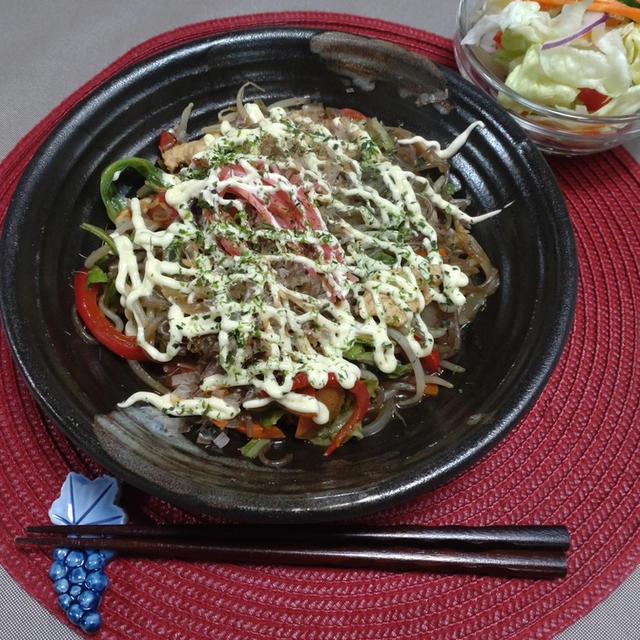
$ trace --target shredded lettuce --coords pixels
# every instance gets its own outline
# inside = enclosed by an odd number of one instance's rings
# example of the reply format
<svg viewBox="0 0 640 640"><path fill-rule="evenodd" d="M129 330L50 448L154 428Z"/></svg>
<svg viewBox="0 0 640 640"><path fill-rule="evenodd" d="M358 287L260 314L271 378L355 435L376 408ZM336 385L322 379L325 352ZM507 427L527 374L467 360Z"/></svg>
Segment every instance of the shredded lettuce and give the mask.
<svg viewBox="0 0 640 640"><path fill-rule="evenodd" d="M601 116L611 116L630 115L640 110L640 85L634 85L624 94L614 98L594 113Z"/></svg>
<svg viewBox="0 0 640 640"><path fill-rule="evenodd" d="M640 84L640 24L625 22L612 26L601 23L585 35L556 46L543 48L543 44L573 36L588 27L594 14L587 12L592 0L585 0L564 5L561 10L546 11L536 2L525 0L512 1L505 4L504 0L489 0L485 13L468 32L461 43L478 46L492 53L504 70L506 86L529 100L549 107L577 113L588 113L579 96L581 89L592 89L608 97L609 101L593 113L597 115L609 116L630 114L640 110L640 96L636 87ZM501 95L497 98L505 107L513 109L517 106L507 96ZM499 33L497 48L494 38Z"/></svg>
<svg viewBox="0 0 640 640"><path fill-rule="evenodd" d="M507 37L507 45L503 42L503 46L515 47L523 52L529 46L565 37L577 32L581 27L586 11L592 0L584 0L580 2L564 5L559 13L555 16L541 9L539 3L527 0L521 0L507 4L498 14L487 13L479 19L462 40L462 44L477 45L484 42L488 43L487 36L493 37L498 31L502 31L502 38Z"/></svg>
<svg viewBox="0 0 640 640"><path fill-rule="evenodd" d="M568 107L574 103L578 94L578 88L559 82L546 74L540 60L542 52L539 44L529 48L521 63L517 65L505 80L505 84L519 94L534 102L555 107L560 106Z"/></svg>
<svg viewBox="0 0 640 640"><path fill-rule="evenodd" d="M609 57L597 51L583 51L569 47L560 47L540 52L537 59L536 69L530 69L531 73L540 73L547 77L554 83L573 90L577 93L578 87L595 89L599 92L606 95L618 95L628 88L629 82L624 83L624 79L617 74L616 70ZM580 78L578 86L575 78ZM510 87L509 80L509 76L506 83ZM545 100L545 104L554 104Z"/></svg>
<svg viewBox="0 0 640 640"><path fill-rule="evenodd" d="M508 29L517 29L517 35L526 43L541 42L536 36L536 31L541 25L535 25L536 22L549 21L549 15L540 12L540 5L536 2L524 0L517 2L511 2L496 14L486 13L473 25L462 40L462 45L480 45L486 40L486 36L492 37L499 31L504 32Z"/></svg>
<svg viewBox="0 0 640 640"><path fill-rule="evenodd" d="M628 61L631 78L634 85L640 85L640 25L635 23L631 23L627 27L622 35L623 42L627 61Z"/></svg>

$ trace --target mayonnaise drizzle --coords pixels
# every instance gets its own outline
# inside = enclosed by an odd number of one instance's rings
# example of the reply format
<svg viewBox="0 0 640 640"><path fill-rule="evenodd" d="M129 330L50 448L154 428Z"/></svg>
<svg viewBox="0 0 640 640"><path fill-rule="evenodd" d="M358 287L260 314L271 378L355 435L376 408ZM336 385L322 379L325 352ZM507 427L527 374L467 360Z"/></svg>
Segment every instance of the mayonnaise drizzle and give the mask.
<svg viewBox="0 0 640 640"><path fill-rule="evenodd" d="M180 217L165 230L150 230L146 224L137 198L130 205L133 233L112 234L119 256L116 286L128 320L125 328L155 361L168 362L178 355L187 341L214 335L219 349L217 366L200 384L201 395L188 398L145 392L134 393L122 406L145 401L172 415L202 415L225 421L238 415L243 408L237 400L218 391L250 384L257 394L243 404L246 410L261 407L273 400L290 410L314 415L319 424L328 421L327 408L311 396L292 391L294 376L303 371L314 388L324 387L331 372L347 390L360 378L360 368L342 356L357 340L371 345L376 368L391 374L398 365L387 328L401 327L417 357L430 354L434 340L420 314L432 300L448 309L463 305L467 277L456 267L444 265L438 250L436 233L424 217L417 195L467 221L472 219L433 190L429 181L389 161L362 126L339 117L318 122L300 112L287 113L278 107L265 118L257 105L246 105L252 121L251 128L237 128L227 121L222 123L220 136L206 135L206 149L196 155L196 161L209 163L209 175L195 175L194 164L172 178L165 201L178 210ZM169 303L167 317L169 340L160 348L148 333L155 314L149 301L159 295ZM459 150L473 129L483 123L473 123L445 149L418 136L397 142L426 147L443 159ZM303 223L287 225L268 203L284 193L294 204ZM191 209L195 201L216 213L213 221L196 223ZM242 203L248 196L266 203L261 220ZM406 243L418 239L425 251L417 253ZM238 168L222 177L219 169L233 165ZM199 248L185 257L183 250L186 245ZM227 252L221 239L232 244L237 251ZM313 295L304 287L309 280Z"/></svg>
<svg viewBox="0 0 640 640"><path fill-rule="evenodd" d="M482 128L486 125L480 121L476 121L471 124L449 144L446 148L442 149L440 142L433 140L427 140L420 136L414 136L409 138L398 140L398 144L412 144L420 146L422 150L428 150L441 159L449 159L459 151L465 144L471 132L477 127Z"/></svg>

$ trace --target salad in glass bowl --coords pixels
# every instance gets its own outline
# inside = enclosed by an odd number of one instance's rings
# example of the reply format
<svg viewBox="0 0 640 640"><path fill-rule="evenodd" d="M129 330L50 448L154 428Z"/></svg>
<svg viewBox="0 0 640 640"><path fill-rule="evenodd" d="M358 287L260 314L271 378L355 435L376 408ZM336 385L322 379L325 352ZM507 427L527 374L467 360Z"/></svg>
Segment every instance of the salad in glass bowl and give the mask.
<svg viewBox="0 0 640 640"><path fill-rule="evenodd" d="M539 0L462 0L459 9L455 53L461 73L492 94L500 104L510 111L544 151L569 154L599 151L627 142L640 133L640 2L633 0Z"/></svg>

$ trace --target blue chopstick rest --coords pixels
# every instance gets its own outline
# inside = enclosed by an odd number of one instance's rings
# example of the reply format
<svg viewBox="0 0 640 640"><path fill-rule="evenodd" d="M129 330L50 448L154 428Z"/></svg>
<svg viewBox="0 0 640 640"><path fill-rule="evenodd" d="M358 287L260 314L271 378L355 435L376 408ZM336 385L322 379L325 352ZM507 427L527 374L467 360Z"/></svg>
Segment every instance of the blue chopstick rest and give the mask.
<svg viewBox="0 0 640 640"><path fill-rule="evenodd" d="M105 570L105 566L115 554L107 550L80 550L58 547L53 550L53 562L50 567L49 573L60 606L72 623L88 633L97 632L102 621L98 610L102 596L109 583ZM51 523L61 525L75 525L124 524L127 520L127 514L115 503L119 489L117 481L113 477L103 476L90 480L81 474L70 472L62 486L59 498L53 502L49 511Z"/></svg>

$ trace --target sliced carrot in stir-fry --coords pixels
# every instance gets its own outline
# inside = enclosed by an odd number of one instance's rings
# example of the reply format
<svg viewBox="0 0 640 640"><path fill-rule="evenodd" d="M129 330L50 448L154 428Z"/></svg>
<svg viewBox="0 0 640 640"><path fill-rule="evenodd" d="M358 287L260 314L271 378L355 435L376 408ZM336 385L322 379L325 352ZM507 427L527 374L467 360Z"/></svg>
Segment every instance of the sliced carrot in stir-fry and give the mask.
<svg viewBox="0 0 640 640"><path fill-rule="evenodd" d="M265 426L255 422L247 426L243 424L236 426L236 429L250 438L261 439L278 439L286 437L284 433L278 426L263 427Z"/></svg>

